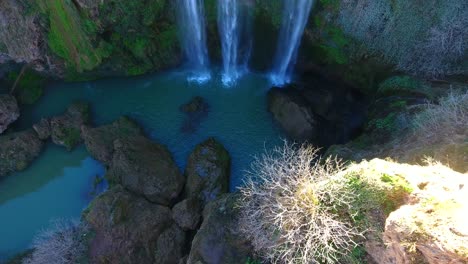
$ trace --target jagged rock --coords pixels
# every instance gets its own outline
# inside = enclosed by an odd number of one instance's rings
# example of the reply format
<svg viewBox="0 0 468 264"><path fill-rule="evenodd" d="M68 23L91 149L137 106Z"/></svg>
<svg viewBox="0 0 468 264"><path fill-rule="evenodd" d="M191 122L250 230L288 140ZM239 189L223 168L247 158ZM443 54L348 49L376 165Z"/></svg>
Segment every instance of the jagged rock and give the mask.
<svg viewBox="0 0 468 264"><path fill-rule="evenodd" d="M0 177L4 176L10 173L23 170L39 155L44 144L33 130L28 130L1 136L0 137Z"/></svg>
<svg viewBox="0 0 468 264"><path fill-rule="evenodd" d="M180 227L185 230L196 230L201 219L202 204L198 198L189 198L180 202L174 206L172 210L173 214L173 218Z"/></svg>
<svg viewBox="0 0 468 264"><path fill-rule="evenodd" d="M113 152L114 152L114 141L118 139L123 139L142 135L142 129L135 123L127 117L122 117L110 124L94 128L87 126L82 126L81 131L82 137L89 153L96 159L102 162L108 166L111 164Z"/></svg>
<svg viewBox="0 0 468 264"><path fill-rule="evenodd" d="M301 142L306 141L310 141L316 138L317 134L317 123L316 118L310 107L308 106L306 101L300 96L290 91L286 91L280 88L273 88L268 93L268 109L273 115L275 119L292 139Z"/></svg>
<svg viewBox="0 0 468 264"><path fill-rule="evenodd" d="M33 128L36 132L41 140L45 140L49 138L51 135L51 129L50 120L43 118L42 118L39 123L33 125Z"/></svg>
<svg viewBox="0 0 468 264"><path fill-rule="evenodd" d="M20 115L20 113L18 105L16 100L13 96L7 95L0 95L0 134L2 134L7 128L10 124L17 120Z"/></svg>
<svg viewBox="0 0 468 264"><path fill-rule="evenodd" d="M114 141L114 153L111 166L108 175L110 180L116 182L120 182L123 186L131 191L144 196L149 200L156 203L167 205L177 198L183 187L185 180L175 163L169 151L163 146L153 142L143 136L140 136L122 140L118 139Z"/></svg>
<svg viewBox="0 0 468 264"><path fill-rule="evenodd" d="M90 263L137 263L141 264L164 263L174 263L167 254L181 255L179 252L184 236L183 232L176 228L171 216L171 211L167 207L151 203L142 197L133 194L127 191L122 186L117 185L95 199L84 213L84 218L95 233L95 235L90 242L90 252L89 250ZM160 258L169 262L155 262L155 255ZM168 237L173 235L175 239L172 243L168 241Z"/></svg>
<svg viewBox="0 0 468 264"><path fill-rule="evenodd" d="M158 238L157 243L157 247L155 253L155 259L154 263L177 264L179 263L180 259L182 259L184 255L186 239L186 235L184 231L179 227L175 223L171 227L166 229Z"/></svg>
<svg viewBox="0 0 468 264"><path fill-rule="evenodd" d="M50 122L51 130L51 134L52 140L55 144L66 147L69 151L81 142L81 126L88 123L90 116L89 109L89 105L85 103L75 103L69 106L67 110L63 115L51 118Z"/></svg>
<svg viewBox="0 0 468 264"><path fill-rule="evenodd" d="M194 151L189 156L185 173L187 180L187 182L185 190L187 197L193 197L201 199L206 205L206 203L215 199L224 193L228 192L229 185L230 163L230 158L229 154L225 148L213 138L209 138L208 140L196 146Z"/></svg>
<svg viewBox="0 0 468 264"><path fill-rule="evenodd" d="M200 263L209 264L220 264L218 263L229 264L246 263L252 253L252 248L249 242L241 235L237 233L238 221L237 211L235 204L237 197L233 194L225 194L216 200L209 203L206 207L203 213L204 220L199 230L193 240L188 262L188 264L196 264Z"/></svg>
<svg viewBox="0 0 468 264"><path fill-rule="evenodd" d="M208 111L209 107L209 106L202 97L198 96L195 96L188 102L180 106L180 110L185 113L191 113L204 112Z"/></svg>

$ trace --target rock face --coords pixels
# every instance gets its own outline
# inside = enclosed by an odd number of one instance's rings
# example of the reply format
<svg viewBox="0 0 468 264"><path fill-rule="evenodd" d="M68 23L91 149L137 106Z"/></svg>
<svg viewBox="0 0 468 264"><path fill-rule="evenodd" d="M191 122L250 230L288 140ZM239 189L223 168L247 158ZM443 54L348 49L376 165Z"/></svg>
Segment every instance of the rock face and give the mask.
<svg viewBox="0 0 468 264"><path fill-rule="evenodd" d="M193 197L201 199L205 204L210 201L214 200L222 194L228 192L229 186L230 162L230 158L229 154L225 148L213 138L211 138L196 146L195 150L189 156L185 173L187 180L185 190L187 197Z"/></svg>
<svg viewBox="0 0 468 264"><path fill-rule="evenodd" d="M108 166L111 164L114 150L114 141L118 139L125 140L123 139L142 135L142 132L139 126L127 117L122 117L111 124L95 128L92 128L88 126L82 126L81 133L87 149L90 154L96 159Z"/></svg>
<svg viewBox="0 0 468 264"><path fill-rule="evenodd" d="M187 230L196 230L201 219L201 215L202 207L201 201L197 198L190 198L182 201L175 205L172 210L173 214L173 217L175 221L182 229Z"/></svg>
<svg viewBox="0 0 468 264"><path fill-rule="evenodd" d="M182 190L185 180L180 172L168 150L163 146L153 142L143 136L139 136L123 140L115 140L114 145L115 152L113 156L111 168L108 173L111 181L120 182L123 186L131 191L144 196L149 200L156 203L167 205L177 198Z"/></svg>
<svg viewBox="0 0 468 264"><path fill-rule="evenodd" d="M8 95L0 95L0 134L2 134L7 128L10 124L17 120L20 115L20 113L16 99L12 96Z"/></svg>
<svg viewBox="0 0 468 264"><path fill-rule="evenodd" d="M117 185L94 200L84 215L85 220L89 223L96 235L91 239L89 256L91 263L137 263L141 264L162 263L177 263L182 256L182 252L185 241L185 234L172 222L170 209L164 206L153 204L141 197L131 194L122 187Z"/></svg>
<svg viewBox="0 0 468 264"><path fill-rule="evenodd" d="M45 140L49 138L51 135L51 129L50 120L44 118L40 120L40 122L34 125L33 124L33 128L36 132L41 140Z"/></svg>
<svg viewBox="0 0 468 264"><path fill-rule="evenodd" d="M279 88L273 88L268 93L268 109L273 115L275 119L292 139L301 142L306 141L310 141L316 138L317 133L316 118L306 101L302 99L299 95L287 92Z"/></svg>
<svg viewBox="0 0 468 264"><path fill-rule="evenodd" d="M81 126L88 123L90 116L89 109L89 105L84 103L75 103L70 106L64 114L60 116L54 117L50 120L51 134L52 140L55 144L66 147L69 151L72 149L81 142Z"/></svg>
<svg viewBox="0 0 468 264"><path fill-rule="evenodd" d="M21 132L13 133L8 135L0 136L0 177L1 177L14 172L24 170L29 164L32 161L39 155L41 151L43 146L43 142L39 138L36 133L32 130L28 130Z"/></svg>
<svg viewBox="0 0 468 264"><path fill-rule="evenodd" d="M204 220L198 232L192 242L192 246L189 258L187 264L194 264L202 263L207 264L231 264L246 263L251 255L252 251L251 245L241 235L237 234L236 229L238 225L237 213L235 207L236 196L232 194L226 194L208 204L203 213Z"/></svg>

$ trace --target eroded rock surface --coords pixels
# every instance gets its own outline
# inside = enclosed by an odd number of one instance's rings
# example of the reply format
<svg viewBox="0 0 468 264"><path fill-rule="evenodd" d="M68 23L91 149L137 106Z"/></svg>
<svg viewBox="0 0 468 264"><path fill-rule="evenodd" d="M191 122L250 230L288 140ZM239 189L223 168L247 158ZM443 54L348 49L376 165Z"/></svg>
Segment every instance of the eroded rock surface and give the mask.
<svg viewBox="0 0 468 264"><path fill-rule="evenodd" d="M23 170L39 155L43 147L43 143L38 136L33 130L24 131L1 136L0 137L0 177L4 176L10 173Z"/></svg>
<svg viewBox="0 0 468 264"><path fill-rule="evenodd" d="M63 115L51 118L50 123L52 140L55 144L66 147L68 150L72 150L76 146L82 141L81 136L81 126L87 124L90 118L90 114L89 105L85 103L75 103L69 106L67 110Z"/></svg>
<svg viewBox="0 0 468 264"><path fill-rule="evenodd" d="M16 100L13 96L9 95L0 95L0 134L2 134L8 127L8 126L19 118L20 114L19 108Z"/></svg>
<svg viewBox="0 0 468 264"><path fill-rule="evenodd" d="M174 206L172 210L173 214L173 217L175 221L182 229L187 230L196 230L201 219L201 215L202 207L201 201L197 198L189 198L180 202Z"/></svg>

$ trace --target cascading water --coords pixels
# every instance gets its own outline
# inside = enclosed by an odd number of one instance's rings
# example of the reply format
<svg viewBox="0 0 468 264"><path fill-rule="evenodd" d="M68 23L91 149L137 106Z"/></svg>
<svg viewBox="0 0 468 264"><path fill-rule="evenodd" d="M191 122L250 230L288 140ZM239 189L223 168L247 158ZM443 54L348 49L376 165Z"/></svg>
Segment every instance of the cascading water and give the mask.
<svg viewBox="0 0 468 264"><path fill-rule="evenodd" d="M297 53L304 30L308 20L311 8L312 8L313 0L283 0L284 10L283 18L277 50L275 57L274 66L271 76L272 83L280 86L290 82L294 67L297 57Z"/></svg>
<svg viewBox="0 0 468 264"><path fill-rule="evenodd" d="M248 1L236 0L218 0L218 27L222 46L223 62L223 69L222 80L225 85L231 85L246 71L246 67L249 59L252 41L251 40L251 35L249 31L249 18L250 20L249 10L253 10L247 6L253 4Z"/></svg>
<svg viewBox="0 0 468 264"><path fill-rule="evenodd" d="M176 11L177 9L178 24L180 35L180 37L184 53L188 61L188 65L191 69L192 73L189 77L190 81L204 82L210 79L208 52L206 42L206 33L204 13L204 0L177 0Z"/></svg>

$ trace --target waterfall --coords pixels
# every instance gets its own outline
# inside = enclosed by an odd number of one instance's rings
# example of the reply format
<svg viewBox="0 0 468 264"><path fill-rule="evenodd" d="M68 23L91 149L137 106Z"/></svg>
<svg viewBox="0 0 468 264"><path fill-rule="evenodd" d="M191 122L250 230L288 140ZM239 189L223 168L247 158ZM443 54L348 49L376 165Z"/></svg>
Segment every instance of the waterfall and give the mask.
<svg viewBox="0 0 468 264"><path fill-rule="evenodd" d="M271 76L272 82L276 85L283 85L291 81L291 78L297 57L297 53L304 30L308 20L311 8L312 8L313 0L283 0L284 11L280 34L274 62L274 67Z"/></svg>
<svg viewBox="0 0 468 264"><path fill-rule="evenodd" d="M190 81L204 82L210 79L208 51L206 41L206 33L204 13L204 0L177 0L176 5L178 24L182 47L192 73L189 77Z"/></svg>
<svg viewBox="0 0 468 264"><path fill-rule="evenodd" d="M249 19L250 19L249 10L254 10L247 5L253 4L248 1L238 0L218 0L218 26L222 48L223 62L223 67L222 80L225 85L231 85L246 71L252 43L251 39L251 35L249 30L250 26Z"/></svg>

